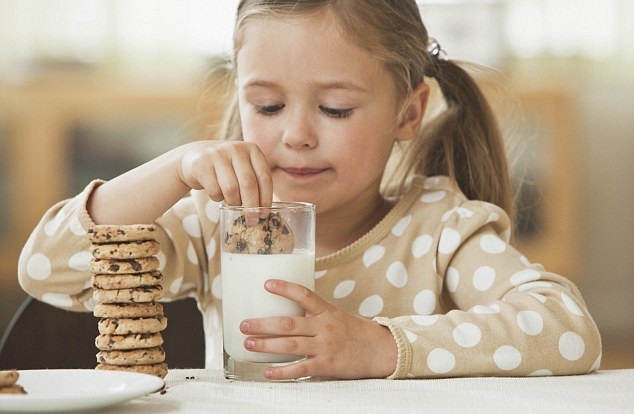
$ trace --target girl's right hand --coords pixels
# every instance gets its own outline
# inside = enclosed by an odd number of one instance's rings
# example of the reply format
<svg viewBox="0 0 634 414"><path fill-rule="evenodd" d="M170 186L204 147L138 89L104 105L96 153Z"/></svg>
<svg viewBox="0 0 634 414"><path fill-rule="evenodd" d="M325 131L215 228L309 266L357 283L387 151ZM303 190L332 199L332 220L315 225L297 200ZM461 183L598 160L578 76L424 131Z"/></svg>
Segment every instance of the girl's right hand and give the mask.
<svg viewBox="0 0 634 414"><path fill-rule="evenodd" d="M199 141L189 144L181 159L179 175L183 183L192 189L205 190L212 200L219 202L224 200L228 205L252 207L271 205L273 194L273 187L271 173L266 158L257 145L249 142L239 141Z"/></svg>

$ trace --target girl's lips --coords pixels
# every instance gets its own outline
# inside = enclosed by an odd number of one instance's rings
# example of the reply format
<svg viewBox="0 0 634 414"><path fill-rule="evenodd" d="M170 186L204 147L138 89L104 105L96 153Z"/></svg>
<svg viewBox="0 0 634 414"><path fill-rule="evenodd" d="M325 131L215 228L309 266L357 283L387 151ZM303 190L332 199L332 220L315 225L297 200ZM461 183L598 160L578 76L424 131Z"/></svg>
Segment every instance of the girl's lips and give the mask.
<svg viewBox="0 0 634 414"><path fill-rule="evenodd" d="M290 175L295 176L300 176L304 177L313 176L321 173L327 170L326 168L283 168L283 171Z"/></svg>

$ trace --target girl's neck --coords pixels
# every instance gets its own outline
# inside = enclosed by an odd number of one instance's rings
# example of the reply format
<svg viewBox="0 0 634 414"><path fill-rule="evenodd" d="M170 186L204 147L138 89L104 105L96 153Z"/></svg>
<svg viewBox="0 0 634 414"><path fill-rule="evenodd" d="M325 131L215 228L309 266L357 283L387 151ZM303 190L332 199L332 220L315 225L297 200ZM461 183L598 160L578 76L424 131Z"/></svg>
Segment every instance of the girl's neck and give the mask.
<svg viewBox="0 0 634 414"><path fill-rule="evenodd" d="M352 203L340 207L332 211L317 215L316 224L316 253L317 257L322 257L335 252L351 244L363 236L382 220L392 207L391 203L381 197L380 193L375 193L371 198L362 200L356 199Z"/></svg>

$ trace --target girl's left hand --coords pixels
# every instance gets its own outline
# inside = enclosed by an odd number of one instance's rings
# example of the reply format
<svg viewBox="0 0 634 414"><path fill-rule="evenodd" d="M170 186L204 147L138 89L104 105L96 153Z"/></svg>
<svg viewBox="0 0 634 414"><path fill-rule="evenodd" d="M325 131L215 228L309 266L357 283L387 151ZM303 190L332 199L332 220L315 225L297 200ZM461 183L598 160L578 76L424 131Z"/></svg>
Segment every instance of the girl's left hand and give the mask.
<svg viewBox="0 0 634 414"><path fill-rule="evenodd" d="M396 367L397 349L393 336L387 328L367 319L351 315L339 310L305 287L297 284L271 278L265 284L265 290L298 303L305 311L305 316L277 317L243 320L239 328L247 337L244 343L245 348L250 351L307 356L305 360L283 366L266 368L264 376L274 380L293 379L308 377L329 377L346 379L387 377L393 373ZM269 337L255 337L255 335L265 335Z"/></svg>

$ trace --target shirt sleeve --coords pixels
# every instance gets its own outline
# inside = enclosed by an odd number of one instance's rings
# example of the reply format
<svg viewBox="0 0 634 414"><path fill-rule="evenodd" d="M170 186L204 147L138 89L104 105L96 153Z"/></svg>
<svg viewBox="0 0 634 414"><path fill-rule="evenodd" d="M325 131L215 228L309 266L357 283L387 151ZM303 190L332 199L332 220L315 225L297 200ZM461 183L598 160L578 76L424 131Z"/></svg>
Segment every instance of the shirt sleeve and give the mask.
<svg viewBox="0 0 634 414"><path fill-rule="evenodd" d="M104 182L98 180L89 184L84 191L73 198L59 202L49 209L34 229L22 250L18 264L18 277L21 287L33 297L54 306L76 311L92 311L95 304L92 297L91 272L87 269L92 258L87 231L94 223L87 212L86 203L93 190ZM163 275L164 300L168 301L190 296L198 298L208 297L207 292L211 289L207 280L209 265L215 261L215 241L217 222L213 223L206 217L199 217L199 208L210 208L200 195L191 195L181 200L156 221L156 239L160 242L159 267Z"/></svg>
<svg viewBox="0 0 634 414"><path fill-rule="evenodd" d="M375 318L377 322L388 327L397 341L399 355L397 369L390 378L427 377L562 375L586 373L599 368L601 353L601 344L598 330L589 313L578 289L566 278L546 271L541 265L531 263L508 243L509 220L504 211L487 203L468 201L446 216L439 240L436 255L436 269L442 281L441 299L449 310L446 314L400 316L395 318Z"/></svg>

